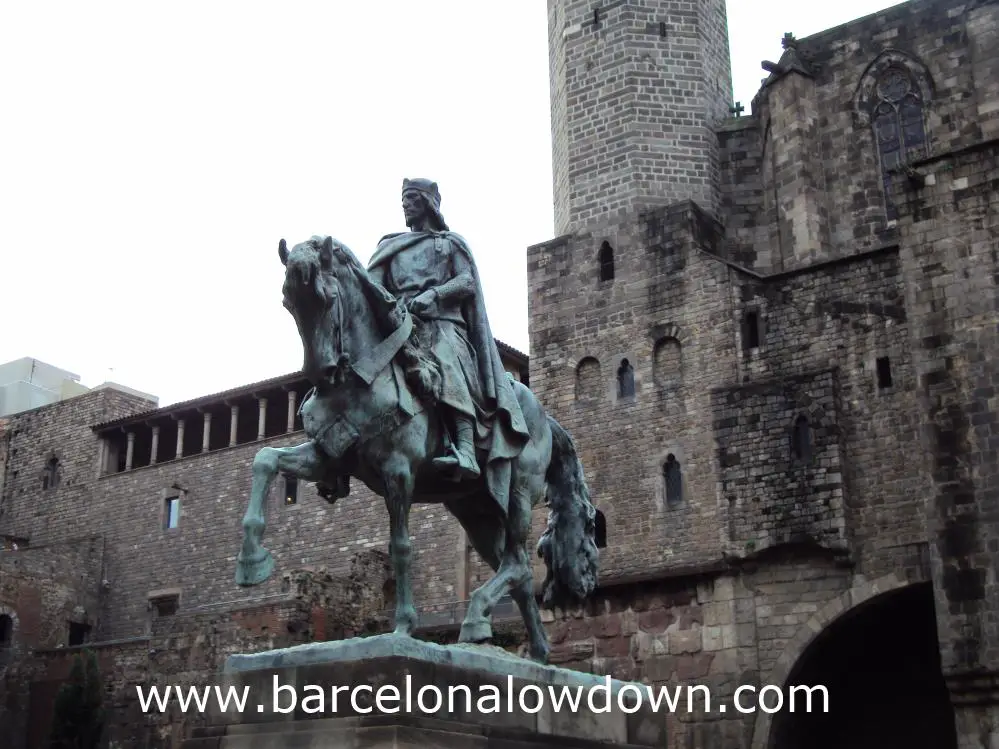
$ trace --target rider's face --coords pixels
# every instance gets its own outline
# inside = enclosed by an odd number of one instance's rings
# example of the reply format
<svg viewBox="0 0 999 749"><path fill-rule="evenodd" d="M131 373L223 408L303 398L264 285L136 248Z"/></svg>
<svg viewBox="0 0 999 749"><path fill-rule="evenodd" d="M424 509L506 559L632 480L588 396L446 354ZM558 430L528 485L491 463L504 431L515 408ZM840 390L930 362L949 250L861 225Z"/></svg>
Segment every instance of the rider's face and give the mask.
<svg viewBox="0 0 999 749"><path fill-rule="evenodd" d="M418 192L411 190L404 192L402 204L407 225L410 226L424 218L426 214L426 206L422 195Z"/></svg>

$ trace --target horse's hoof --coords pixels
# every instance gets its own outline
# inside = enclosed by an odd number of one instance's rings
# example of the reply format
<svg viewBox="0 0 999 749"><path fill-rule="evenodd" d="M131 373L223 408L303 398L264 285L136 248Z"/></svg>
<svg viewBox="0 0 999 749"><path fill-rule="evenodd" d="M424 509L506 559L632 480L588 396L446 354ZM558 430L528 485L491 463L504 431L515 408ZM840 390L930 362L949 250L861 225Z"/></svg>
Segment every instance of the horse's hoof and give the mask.
<svg viewBox="0 0 999 749"><path fill-rule="evenodd" d="M270 551L264 550L258 555L247 560L241 556L237 558L236 577L236 584L242 587L248 587L260 584L268 579L274 570L274 561Z"/></svg>
<svg viewBox="0 0 999 749"><path fill-rule="evenodd" d="M466 621L462 624L459 637L459 642L472 643L481 643L492 639L492 631L490 622L486 619L482 619L477 621Z"/></svg>

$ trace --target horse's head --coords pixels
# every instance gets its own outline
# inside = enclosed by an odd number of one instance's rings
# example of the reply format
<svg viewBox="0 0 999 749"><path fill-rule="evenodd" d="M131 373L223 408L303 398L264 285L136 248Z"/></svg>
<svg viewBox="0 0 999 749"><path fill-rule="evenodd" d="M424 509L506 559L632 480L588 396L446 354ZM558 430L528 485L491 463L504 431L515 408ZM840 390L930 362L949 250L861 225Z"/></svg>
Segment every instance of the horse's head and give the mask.
<svg viewBox="0 0 999 749"><path fill-rule="evenodd" d="M343 246L331 237L314 236L308 240L296 245L289 251L283 238L279 245L279 256L286 269L283 291L283 305L295 319L304 347L303 373L315 384L334 377L343 354L342 343L344 316L343 282L350 270L344 262Z"/></svg>

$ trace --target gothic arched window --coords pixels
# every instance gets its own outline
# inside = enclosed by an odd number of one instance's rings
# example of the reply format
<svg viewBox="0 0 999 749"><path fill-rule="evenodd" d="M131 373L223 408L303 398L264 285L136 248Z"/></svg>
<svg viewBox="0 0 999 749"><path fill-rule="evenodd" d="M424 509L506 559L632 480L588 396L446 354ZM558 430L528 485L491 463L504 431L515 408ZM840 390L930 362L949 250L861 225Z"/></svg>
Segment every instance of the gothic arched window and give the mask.
<svg viewBox="0 0 999 749"><path fill-rule="evenodd" d="M608 242L604 241L601 246L598 253L599 275L600 281L606 281L613 280L615 274L613 249Z"/></svg>
<svg viewBox="0 0 999 749"><path fill-rule="evenodd" d="M891 170L913 159L923 158L926 154L926 136L924 122L924 101L919 87L908 70L894 67L882 74L877 81L872 99L871 119L880 162L888 219L896 218L896 210L891 200Z"/></svg>
<svg viewBox="0 0 999 749"><path fill-rule="evenodd" d="M675 456L671 453L667 457L662 469L664 482L665 494L665 499L667 507L671 507L682 503L682 475L680 465Z"/></svg>
<svg viewBox="0 0 999 749"><path fill-rule="evenodd" d="M44 490L54 489L58 487L60 479L59 474L59 461L57 457L53 455L47 462L43 474L42 481Z"/></svg>
<svg viewBox="0 0 999 749"><path fill-rule="evenodd" d="M602 548L606 548L607 544L606 518L603 512L599 510L595 510L595 543L598 549Z"/></svg>
<svg viewBox="0 0 999 749"><path fill-rule="evenodd" d="M806 416L802 414L797 417L794 424L792 432L792 442L791 446L793 460L799 463L809 463L812 451L812 434L810 425Z"/></svg>
<svg viewBox="0 0 999 749"><path fill-rule="evenodd" d="M634 371L632 366L626 358L621 361L617 374L618 386L618 397L623 398L630 397L635 395L635 388Z"/></svg>

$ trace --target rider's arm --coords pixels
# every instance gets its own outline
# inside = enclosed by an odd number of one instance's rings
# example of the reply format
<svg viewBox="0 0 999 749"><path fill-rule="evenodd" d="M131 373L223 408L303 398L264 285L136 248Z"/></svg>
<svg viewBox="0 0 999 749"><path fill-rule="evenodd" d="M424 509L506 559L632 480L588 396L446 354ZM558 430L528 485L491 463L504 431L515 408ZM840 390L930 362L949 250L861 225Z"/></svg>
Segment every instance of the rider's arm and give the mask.
<svg viewBox="0 0 999 749"><path fill-rule="evenodd" d="M459 302L475 294L475 282L471 266L464 253L457 251L451 251L451 258L452 276L450 280L434 289L435 295L439 304L447 305L453 302Z"/></svg>

